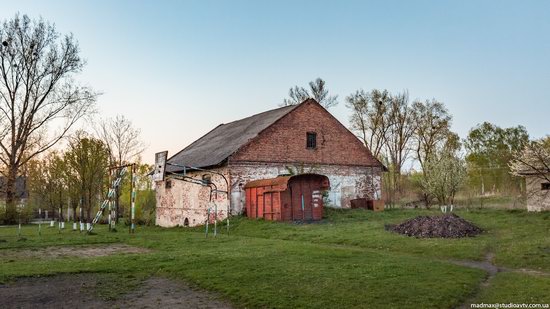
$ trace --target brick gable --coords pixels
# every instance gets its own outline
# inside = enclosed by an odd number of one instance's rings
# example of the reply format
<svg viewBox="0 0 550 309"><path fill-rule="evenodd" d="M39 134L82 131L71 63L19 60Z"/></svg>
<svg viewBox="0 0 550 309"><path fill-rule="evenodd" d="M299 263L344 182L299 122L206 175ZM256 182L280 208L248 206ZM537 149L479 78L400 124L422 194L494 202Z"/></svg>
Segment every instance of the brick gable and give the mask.
<svg viewBox="0 0 550 309"><path fill-rule="evenodd" d="M243 146L229 158L229 162L273 162L315 164L349 165L358 166L381 166L359 139L327 111L314 100L307 100L270 126L265 129L247 144ZM316 133L316 149L306 149L306 136L308 132Z"/></svg>

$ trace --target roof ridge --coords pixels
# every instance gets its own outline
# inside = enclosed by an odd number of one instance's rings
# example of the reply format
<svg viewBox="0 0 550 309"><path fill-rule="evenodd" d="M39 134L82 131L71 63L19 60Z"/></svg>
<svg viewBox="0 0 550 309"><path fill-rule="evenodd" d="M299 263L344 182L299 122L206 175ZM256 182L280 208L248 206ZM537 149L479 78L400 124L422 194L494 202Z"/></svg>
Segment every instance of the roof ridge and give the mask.
<svg viewBox="0 0 550 309"><path fill-rule="evenodd" d="M289 111L297 107L300 104L295 104L297 105L289 105L283 106L265 111L255 114L239 119L227 123L223 123L219 125L228 125L237 122L245 120L251 118L267 113L282 109L287 108L289 108Z"/></svg>

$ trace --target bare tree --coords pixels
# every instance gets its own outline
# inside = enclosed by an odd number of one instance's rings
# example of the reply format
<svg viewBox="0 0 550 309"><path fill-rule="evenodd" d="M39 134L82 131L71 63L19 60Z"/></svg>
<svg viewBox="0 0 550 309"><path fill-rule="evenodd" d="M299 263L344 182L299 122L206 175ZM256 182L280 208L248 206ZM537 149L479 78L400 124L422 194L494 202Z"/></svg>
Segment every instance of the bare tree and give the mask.
<svg viewBox="0 0 550 309"><path fill-rule="evenodd" d="M387 122L386 114L391 101L391 97L387 90L382 91L374 89L370 92L366 92L362 90L357 91L346 98L347 103L347 107L351 109L352 113L350 119L351 129L356 132L363 141L365 145L369 147L373 155L380 160L382 159L383 151L385 147L386 138L389 128Z"/></svg>
<svg viewBox="0 0 550 309"><path fill-rule="evenodd" d="M338 104L337 96L333 96L329 95L329 92L325 85L325 81L320 78L318 78L314 81L309 82L309 90L302 87L295 86L295 87L289 89L289 98L283 100L283 106L294 105L299 104L310 97L314 99L325 108L328 109Z"/></svg>
<svg viewBox="0 0 550 309"><path fill-rule="evenodd" d="M446 142L449 136L452 117L448 112L444 104L435 100L427 100L424 102L414 102L413 107L416 126L414 137L416 145L416 157L423 169L426 161L435 153L439 146Z"/></svg>
<svg viewBox="0 0 550 309"><path fill-rule="evenodd" d="M373 154L388 167L389 174L384 179L384 183L387 194L387 201L392 205L397 193L401 192L401 175L403 166L409 157L411 150L411 140L416 130L414 112L409 102L409 97L407 91L393 95L386 90L379 90L375 89L369 92L360 90L347 97L347 106L352 112L350 119L351 129L356 132Z"/></svg>
<svg viewBox="0 0 550 309"><path fill-rule="evenodd" d="M515 156L513 160L511 160L509 164L512 174L516 176L531 176L538 179L550 182L550 137L546 137L546 138L530 142L525 147L523 151Z"/></svg>
<svg viewBox="0 0 550 309"><path fill-rule="evenodd" d="M114 118L111 118L101 121L98 127L97 133L100 139L104 142L108 149L112 166L113 165L123 165L137 159L143 152L146 148L140 138L141 131L133 126L132 122L123 115L118 115Z"/></svg>
<svg viewBox="0 0 550 309"><path fill-rule="evenodd" d="M15 223L16 212L15 205L15 183L18 172L24 164L37 155L44 152L61 140L79 119L92 110L97 94L88 88L77 85L73 79L74 74L80 72L86 62L79 57L78 44L72 35L60 36L54 26L42 20L32 20L27 16L16 15L13 19L4 22L0 27L0 159L5 167L1 172L7 178L6 187L6 222ZM56 130L51 129L55 126Z"/></svg>
<svg viewBox="0 0 550 309"><path fill-rule="evenodd" d="M422 176L425 181L434 164L427 164L428 161L433 161L439 151L444 148L461 147L458 136L450 131L452 117L448 112L444 104L433 99L423 102L417 101L413 103L412 107L414 115L414 120L416 124L413 140L415 147L415 152L416 158L420 165L422 170ZM429 195L429 191L424 190L423 196L426 207L429 207L433 196Z"/></svg>
<svg viewBox="0 0 550 309"><path fill-rule="evenodd" d="M385 145L387 149L387 154L392 166L392 177L395 191L401 192L401 175L403 166L410 154L411 150L411 140L414 135L416 128L416 123L412 108L409 103L408 91L395 95L390 97L390 105L386 114L387 131L385 135Z"/></svg>
<svg viewBox="0 0 550 309"><path fill-rule="evenodd" d="M122 115L117 115L115 118L111 118L101 121L97 133L107 147L109 154L111 166L120 166L131 162L138 159L141 154L146 148L140 139L140 130L134 127L130 121ZM116 216L115 220L118 220L120 207L120 191L118 186L115 192L115 210Z"/></svg>
<svg viewBox="0 0 550 309"><path fill-rule="evenodd" d="M542 139L533 141L527 144L523 150L515 155L514 159L510 161L509 165L512 174L516 176L525 177L526 187L525 193L528 200L528 206L534 207L539 210L544 209L544 204L550 194L550 190L543 186L550 184L550 135Z"/></svg>

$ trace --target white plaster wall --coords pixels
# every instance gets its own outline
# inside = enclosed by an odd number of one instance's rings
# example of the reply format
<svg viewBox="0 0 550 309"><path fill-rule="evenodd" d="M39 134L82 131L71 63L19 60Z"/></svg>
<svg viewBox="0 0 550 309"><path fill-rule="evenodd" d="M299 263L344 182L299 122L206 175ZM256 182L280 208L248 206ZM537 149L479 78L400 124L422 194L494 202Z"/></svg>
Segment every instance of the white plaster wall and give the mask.
<svg viewBox="0 0 550 309"><path fill-rule="evenodd" d="M308 165L292 166L281 164L244 164L240 163L213 170L224 174L230 183L231 215L242 214L245 208L245 191L242 187L247 183L254 180L274 178L280 175L289 174L289 168L296 173L314 173L328 176L331 187L324 202L325 206L339 208L350 208L350 200L358 198L367 198L377 200L382 198L380 168L325 165L306 166ZM156 224L163 227L183 226L187 217L190 226L195 226L205 224L207 216L207 208L211 208L213 213L213 204L208 203L210 188L168 177L165 181L156 183L156 197L157 201ZM217 219L222 220L227 217L229 202L225 193L218 193L217 197L213 195L213 200L217 206ZM212 180L220 190L226 191L226 184L222 177L214 174ZM190 172L188 176L199 179L207 172ZM171 188L166 188L166 181L171 181ZM209 218L213 222L214 214Z"/></svg>
<svg viewBox="0 0 550 309"><path fill-rule="evenodd" d="M536 177L530 176L526 178L527 200L527 207L528 211L538 211L536 212L545 211L550 211L550 190L541 190L541 184L549 181Z"/></svg>
<svg viewBox="0 0 550 309"><path fill-rule="evenodd" d="M204 224L208 216L208 209L210 209L210 222L214 222L214 217L221 221L227 217L229 202L225 193L218 192L217 195L213 193L211 202L209 201L210 197L210 188L178 179L169 177L164 181L156 183L156 198L157 202L156 217L156 224L163 227L184 226L185 219L187 218L190 227ZM212 182L217 186L218 190L227 191L225 182L221 176L212 174ZM186 175L200 180L206 172L191 172ZM227 177L227 170L225 168L214 170L223 174ZM166 188L167 181L171 181L171 188ZM215 211L217 207L217 214Z"/></svg>
<svg viewBox="0 0 550 309"><path fill-rule="evenodd" d="M361 198L366 197L370 199L378 200L382 198L380 169L365 167L358 167L327 165L308 165L292 166L281 164L232 164L229 168L231 175L232 201L232 214L240 213L244 210L245 204L245 193L242 187L249 181L261 179L273 178L283 174L288 174L290 169L297 173L314 173L324 175L328 177L331 185L328 195L325 199L325 205L330 207L341 208L349 208L351 199Z"/></svg>

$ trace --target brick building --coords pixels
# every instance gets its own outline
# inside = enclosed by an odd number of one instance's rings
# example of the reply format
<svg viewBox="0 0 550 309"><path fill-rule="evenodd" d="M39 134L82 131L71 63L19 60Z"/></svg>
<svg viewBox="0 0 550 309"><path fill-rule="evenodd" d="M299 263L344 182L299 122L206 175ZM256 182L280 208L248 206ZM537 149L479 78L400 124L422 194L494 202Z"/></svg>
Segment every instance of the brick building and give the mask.
<svg viewBox="0 0 550 309"><path fill-rule="evenodd" d="M228 190L229 194L220 193L212 195L212 200L217 206L217 219L224 219L228 212L239 214L245 210L245 184L254 180L274 178L280 175L310 173L327 176L330 182L330 189L324 193L324 204L329 207L348 208L357 201L371 205L377 209L383 209L381 186L381 174L385 168L371 153L356 136L313 99L309 99L298 105L282 107L218 126L170 158L166 167L167 177L156 185L157 200L156 223L161 226L187 225L191 226L203 224L206 219L207 208L213 205L210 201L210 188L170 177L171 173L181 173L183 169L178 166L187 166L205 169L224 175L230 184L228 189L223 177L216 174L211 174L211 182L221 191ZM186 175L200 180L206 172L187 168Z"/></svg>

